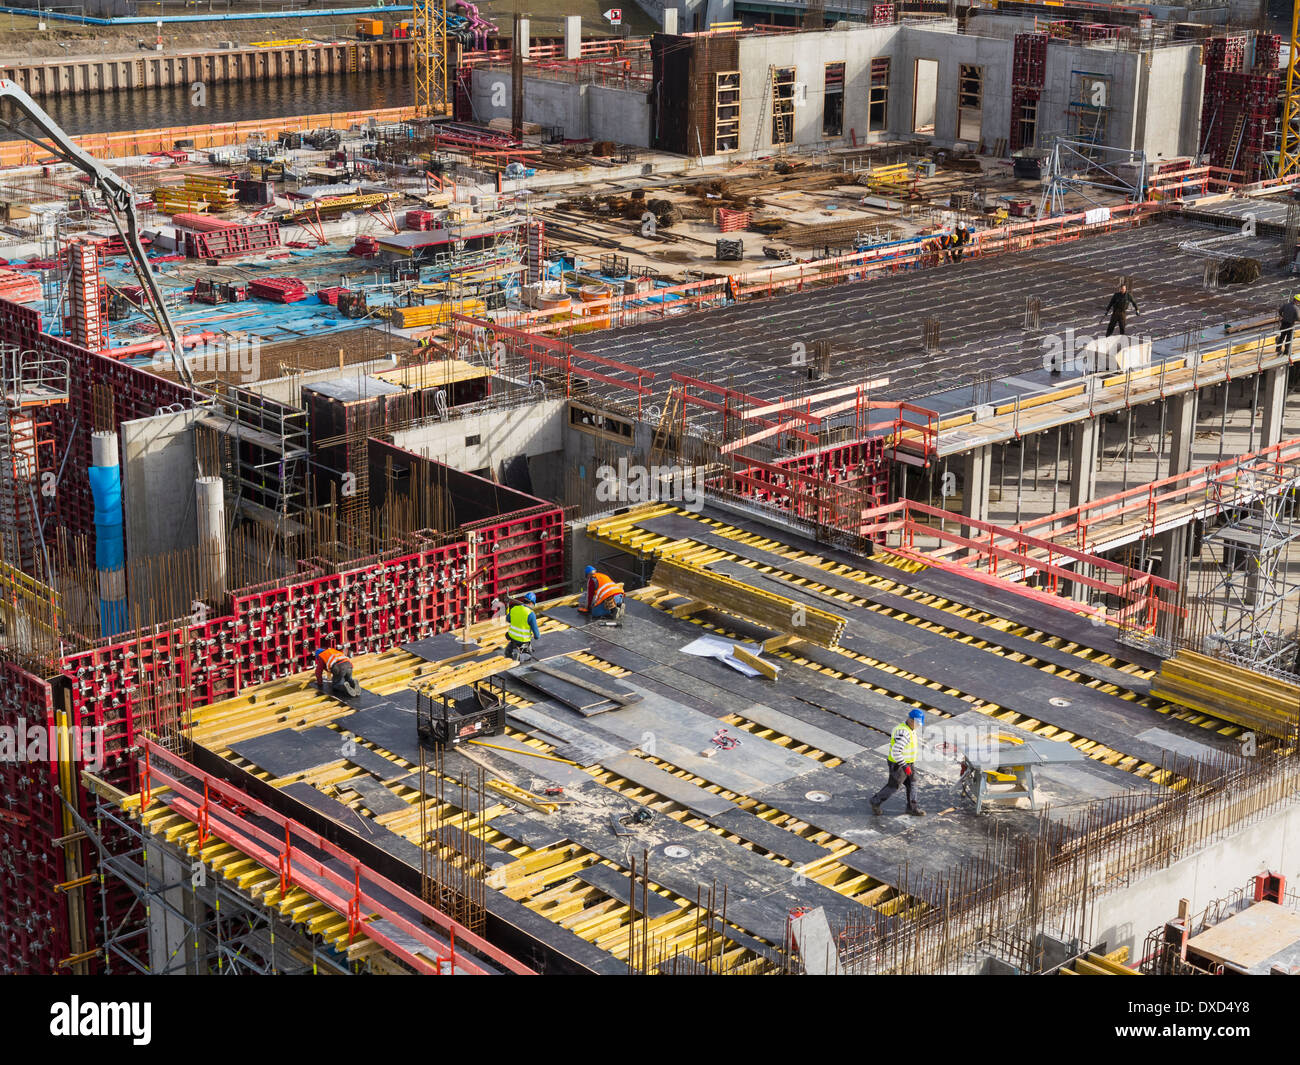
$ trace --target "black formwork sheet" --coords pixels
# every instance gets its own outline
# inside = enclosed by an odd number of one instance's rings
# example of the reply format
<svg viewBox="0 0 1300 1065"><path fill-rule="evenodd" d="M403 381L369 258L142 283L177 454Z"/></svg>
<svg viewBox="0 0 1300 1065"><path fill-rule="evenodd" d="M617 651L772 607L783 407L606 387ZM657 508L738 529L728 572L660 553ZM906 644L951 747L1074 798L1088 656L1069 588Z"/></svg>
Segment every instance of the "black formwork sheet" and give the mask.
<svg viewBox="0 0 1300 1065"><path fill-rule="evenodd" d="M229 747L235 754L253 763L276 778L298 775L347 758L344 749L347 740L340 732L321 726L298 731L288 728L237 742Z"/></svg>

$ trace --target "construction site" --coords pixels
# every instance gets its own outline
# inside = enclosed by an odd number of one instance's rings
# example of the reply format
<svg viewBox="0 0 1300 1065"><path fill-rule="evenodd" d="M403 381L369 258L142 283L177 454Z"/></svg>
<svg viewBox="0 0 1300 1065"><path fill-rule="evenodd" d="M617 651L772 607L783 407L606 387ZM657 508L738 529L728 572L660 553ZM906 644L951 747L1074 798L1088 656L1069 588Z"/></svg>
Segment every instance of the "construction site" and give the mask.
<svg viewBox="0 0 1300 1065"><path fill-rule="evenodd" d="M358 27L357 43L397 37L415 92L384 110L299 115L70 136L43 108L54 74L0 79L0 973L23 974L1300 975L1300 353L1290 335L1300 315L1300 44L1236 11L1079 4L642 4L643 37L574 14L531 38L527 11L420 1ZM198 55L166 67L172 84L204 76Z"/></svg>

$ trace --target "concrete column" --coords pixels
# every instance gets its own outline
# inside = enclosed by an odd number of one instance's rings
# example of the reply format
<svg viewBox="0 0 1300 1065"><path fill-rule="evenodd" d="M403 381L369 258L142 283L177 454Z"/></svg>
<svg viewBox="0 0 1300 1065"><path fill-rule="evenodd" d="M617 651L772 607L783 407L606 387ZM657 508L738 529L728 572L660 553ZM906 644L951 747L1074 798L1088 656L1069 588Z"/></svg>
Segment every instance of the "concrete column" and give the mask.
<svg viewBox="0 0 1300 1065"><path fill-rule="evenodd" d="M219 601L226 589L226 547L224 501L224 486L220 477L201 477L196 480L196 490L199 552L205 588L209 599Z"/></svg>
<svg viewBox="0 0 1300 1065"><path fill-rule="evenodd" d="M1092 499L1095 492L1100 423L1097 419L1074 423L1071 427L1071 461L1070 508L1078 507Z"/></svg>
<svg viewBox="0 0 1300 1065"><path fill-rule="evenodd" d="M523 59L528 59L530 55L530 20L526 18L521 18L518 23L519 45L520 53Z"/></svg>
<svg viewBox="0 0 1300 1065"><path fill-rule="evenodd" d="M1166 476L1174 476L1192 469L1194 440L1199 394L1193 390L1175 396L1168 400L1168 410L1172 427L1171 449L1168 470Z"/></svg>
<svg viewBox="0 0 1300 1065"><path fill-rule="evenodd" d="M975 520L988 521L989 498L992 456L992 445L986 445L974 449L960 456L961 470L963 481L962 514Z"/></svg>
<svg viewBox="0 0 1300 1065"><path fill-rule="evenodd" d="M1265 371L1261 385L1262 426L1259 447L1264 448L1278 444L1284 437L1284 423L1287 393L1289 366L1284 365Z"/></svg>
<svg viewBox="0 0 1300 1065"><path fill-rule="evenodd" d="M665 8L663 12L663 32L668 35L676 35L678 32L678 10L675 8Z"/></svg>
<svg viewBox="0 0 1300 1065"><path fill-rule="evenodd" d="M571 15L565 17L564 43L566 59L578 59L581 55L581 16Z"/></svg>
<svg viewBox="0 0 1300 1065"><path fill-rule="evenodd" d="M1183 580L1190 549L1191 525L1183 525L1167 531L1156 536L1154 546L1161 556L1159 575L1165 579L1178 582ZM1162 617L1158 635L1166 639L1176 638L1182 623L1169 613ZM1160 594L1162 600L1171 604L1177 604L1179 597L1178 592L1162 590Z"/></svg>

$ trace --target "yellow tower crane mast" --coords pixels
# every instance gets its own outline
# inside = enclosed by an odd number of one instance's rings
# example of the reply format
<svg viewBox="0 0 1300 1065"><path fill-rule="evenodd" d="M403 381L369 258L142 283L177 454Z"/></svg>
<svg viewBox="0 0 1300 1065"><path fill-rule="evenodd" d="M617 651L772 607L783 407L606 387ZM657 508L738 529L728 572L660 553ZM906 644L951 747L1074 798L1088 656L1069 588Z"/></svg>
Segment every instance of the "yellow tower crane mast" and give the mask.
<svg viewBox="0 0 1300 1065"><path fill-rule="evenodd" d="M1278 170L1278 177L1283 180L1300 176L1300 41L1300 0L1296 0L1294 5L1286 74L1285 97L1283 107L1282 139Z"/></svg>
<svg viewBox="0 0 1300 1065"><path fill-rule="evenodd" d="M412 0L415 103L419 115L429 117L442 117L452 113L447 64L447 0Z"/></svg>

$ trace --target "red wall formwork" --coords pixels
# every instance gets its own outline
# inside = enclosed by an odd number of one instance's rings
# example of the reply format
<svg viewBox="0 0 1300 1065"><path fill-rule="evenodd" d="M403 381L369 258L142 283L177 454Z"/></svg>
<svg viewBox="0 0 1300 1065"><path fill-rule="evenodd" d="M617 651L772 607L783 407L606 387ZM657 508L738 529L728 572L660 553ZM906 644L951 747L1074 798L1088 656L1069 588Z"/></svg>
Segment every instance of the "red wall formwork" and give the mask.
<svg viewBox="0 0 1300 1065"><path fill-rule="evenodd" d="M469 533L476 539L475 621L490 616L492 599L502 592L554 586L564 579L563 509L523 495L529 506L469 523L454 539L413 537L411 552L330 573L304 562L302 575L287 584L232 593L222 616L155 632L147 630L64 658L51 683L7 662L0 662L0 725L53 721L53 707L65 681L72 723L83 731L102 729L103 763L96 775L129 792L137 788L135 748L157 705L153 693L167 692L165 713L175 713L178 703L194 708L237 694L240 690L311 668L313 651L324 640L352 655L378 652L463 626L468 598ZM57 764L18 760L0 762L0 844L0 969L9 972L57 972L70 950L67 895L54 889L64 878L63 851L52 844L63 832ZM73 533L93 533L93 509L85 470L89 467L94 385L111 386L115 424L185 401L187 390L155 375L94 354L40 332L38 315L16 304L0 300L0 339L69 359L71 400L55 421L60 458L71 445L54 507L56 519ZM134 901L124 889L105 894L110 925L125 916ZM85 889L88 932L93 943L100 925L97 890ZM79 810L90 809L86 794L78 787ZM89 845L83 842L83 860L94 869Z"/></svg>

